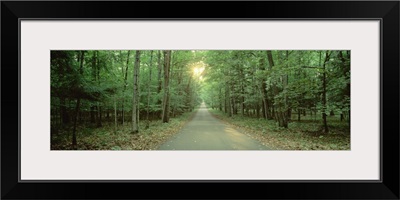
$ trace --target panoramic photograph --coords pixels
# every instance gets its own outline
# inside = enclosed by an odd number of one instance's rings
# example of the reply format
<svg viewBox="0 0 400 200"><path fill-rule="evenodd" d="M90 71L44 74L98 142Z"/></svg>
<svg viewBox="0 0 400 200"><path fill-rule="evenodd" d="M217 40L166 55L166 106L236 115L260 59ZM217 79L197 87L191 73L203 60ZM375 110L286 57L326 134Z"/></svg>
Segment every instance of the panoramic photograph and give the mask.
<svg viewBox="0 0 400 200"><path fill-rule="evenodd" d="M51 64L50 150L122 150L126 151L141 150L163 151L168 150L254 150L258 151L279 150L350 150L350 66L351 50L159 50L136 50L51 50Z"/></svg>

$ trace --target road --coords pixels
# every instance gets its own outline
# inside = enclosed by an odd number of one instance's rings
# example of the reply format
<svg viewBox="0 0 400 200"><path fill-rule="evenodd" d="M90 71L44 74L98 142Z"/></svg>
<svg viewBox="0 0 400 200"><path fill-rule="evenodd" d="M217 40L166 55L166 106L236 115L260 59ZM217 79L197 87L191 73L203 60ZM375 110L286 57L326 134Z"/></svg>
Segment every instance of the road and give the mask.
<svg viewBox="0 0 400 200"><path fill-rule="evenodd" d="M211 115L203 103L191 121L186 124L181 130L168 141L160 146L158 150L267 150L268 148L257 141L242 133Z"/></svg>

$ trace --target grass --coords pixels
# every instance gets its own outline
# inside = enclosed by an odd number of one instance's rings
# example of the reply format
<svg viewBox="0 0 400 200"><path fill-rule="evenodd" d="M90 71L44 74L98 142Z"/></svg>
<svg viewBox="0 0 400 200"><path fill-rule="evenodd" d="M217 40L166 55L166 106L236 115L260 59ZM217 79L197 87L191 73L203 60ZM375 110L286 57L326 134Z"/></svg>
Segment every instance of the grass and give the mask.
<svg viewBox="0 0 400 200"><path fill-rule="evenodd" d="M350 150L350 130L348 124L345 122L341 122L334 117L328 117L329 134L322 133L321 122L308 120L302 121L293 121L289 123L289 127L287 128L278 127L277 123L273 120L267 120L259 118L253 118L238 116L228 117L221 111L209 109L210 113L221 120L233 126L249 136L259 141L268 147L275 150Z"/></svg>
<svg viewBox="0 0 400 200"><path fill-rule="evenodd" d="M150 122L149 129L144 129L146 122L142 121L139 122L140 132L136 134L131 134L130 131L131 123L127 123L123 126L119 124L117 132L114 134L114 123L103 123L103 126L99 128L92 128L81 126L77 128L77 150L156 150L162 144L168 140L172 135L176 134L193 115L198 110L196 109L190 113L186 113L176 118L171 118L169 123L162 123L161 120ZM59 133L52 136L51 146L51 150L72 150L71 140L72 142L72 128L70 127L66 129L60 130Z"/></svg>

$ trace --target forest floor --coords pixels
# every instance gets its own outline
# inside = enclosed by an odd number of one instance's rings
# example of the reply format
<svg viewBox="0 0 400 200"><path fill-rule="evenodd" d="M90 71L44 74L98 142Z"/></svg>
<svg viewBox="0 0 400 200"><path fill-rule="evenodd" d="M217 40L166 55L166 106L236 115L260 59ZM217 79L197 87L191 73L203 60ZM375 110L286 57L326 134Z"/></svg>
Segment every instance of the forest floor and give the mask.
<svg viewBox="0 0 400 200"><path fill-rule="evenodd" d="M311 120L291 121L287 129L278 127L275 121L258 118L254 118L238 116L228 117L222 112L217 110L209 109L208 111L215 117L266 146L272 150L350 150L350 131L347 124L334 118L328 118L328 124L330 131L328 134L321 134L321 122ZM125 125L119 124L117 132L114 134L114 123L108 123L104 122L102 127L96 128L85 126L79 126L77 130L77 150L156 150L163 144L170 140L194 117L198 109L189 112L175 118L171 118L169 123L162 123L161 120L151 121L148 129L144 129L146 121L140 120L140 134L130 134L131 125L128 121ZM51 150L71 150L72 132L72 127L68 127L52 135L51 144Z"/></svg>
<svg viewBox="0 0 400 200"><path fill-rule="evenodd" d="M169 140L171 136L177 133L193 116L197 112L197 108L191 112L182 114L182 115L175 118L170 118L170 123L162 123L161 120L151 121L148 129L144 129L146 121L142 120L139 122L140 132L136 134L131 134L131 123L127 122L123 127L122 124L118 124L118 129L116 133L114 133L114 123L108 123L104 122L102 127L96 128L80 126L77 130L77 150L156 150L160 145ZM51 144L51 150L72 150L71 142L72 140L72 127L58 131L60 132L57 134L53 134Z"/></svg>
<svg viewBox="0 0 400 200"><path fill-rule="evenodd" d="M328 134L323 134L321 131L321 122L309 120L297 121L293 121L289 123L289 127L287 129L278 127L275 121L271 120L267 120L260 118L254 118L238 116L228 117L222 112L217 110L209 109L210 113L214 115L217 118L231 125L251 137L257 140L266 146L274 150L350 150L350 130L348 126L345 122L341 122L335 119L328 119L328 126L330 130Z"/></svg>

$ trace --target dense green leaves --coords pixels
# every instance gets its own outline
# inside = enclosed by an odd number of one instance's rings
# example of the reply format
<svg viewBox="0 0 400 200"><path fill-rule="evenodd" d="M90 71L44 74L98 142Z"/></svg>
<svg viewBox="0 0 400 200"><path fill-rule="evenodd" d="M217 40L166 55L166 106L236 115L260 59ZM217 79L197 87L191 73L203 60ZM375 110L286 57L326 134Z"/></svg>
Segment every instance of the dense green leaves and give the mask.
<svg viewBox="0 0 400 200"><path fill-rule="evenodd" d="M200 89L199 78L193 73L194 65L202 60L201 52L183 51L170 51L168 59L162 50L145 51L125 50L89 50L87 51L51 51L51 117L52 135L62 129L68 128L72 125L74 129L81 126L88 127L92 126L101 127L103 123L114 123L114 133L123 125L132 121L129 119L135 119L136 123L141 119L154 120L161 119L161 114L166 111L165 116L175 117L192 110L200 103L199 93ZM165 71L163 67L166 63L170 65L170 71ZM133 108L137 108L135 114L137 119L132 117ZM165 96L166 91L171 95ZM74 120L78 123L71 124ZM170 103L165 105L165 101Z"/></svg>
<svg viewBox="0 0 400 200"><path fill-rule="evenodd" d="M286 127L291 120L293 113L297 113L299 119L308 111L314 114L318 113L339 114L342 120L349 120L350 102L350 51L300 51L296 50L264 51L210 51L206 52L207 73L205 90L202 95L204 100L213 107L224 111L229 116L236 114L246 115L252 117L262 117L276 120L279 126Z"/></svg>
<svg viewBox="0 0 400 200"><path fill-rule="evenodd" d="M350 122L350 51L309 50L145 50L88 50L84 51L51 51L51 122L52 134L57 132L79 127L100 127L104 124L113 125L115 134L134 120L140 125L140 120L147 120L144 128L148 130L151 121L162 120L167 123L170 119L191 111L203 101L211 108L220 110L230 117L239 116L269 120L265 123L275 123L277 127L289 128L294 121L299 121L313 119L319 123L322 131L326 133L333 116L338 121L347 125L348 131ZM131 118L135 107L135 114L138 118ZM137 127L139 133L143 128Z"/></svg>

